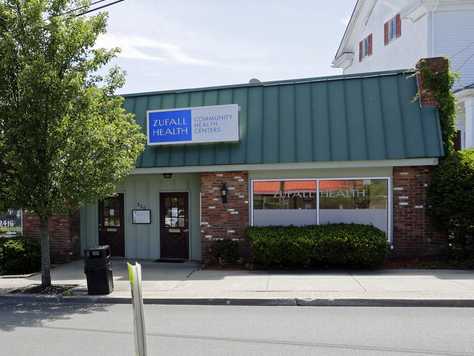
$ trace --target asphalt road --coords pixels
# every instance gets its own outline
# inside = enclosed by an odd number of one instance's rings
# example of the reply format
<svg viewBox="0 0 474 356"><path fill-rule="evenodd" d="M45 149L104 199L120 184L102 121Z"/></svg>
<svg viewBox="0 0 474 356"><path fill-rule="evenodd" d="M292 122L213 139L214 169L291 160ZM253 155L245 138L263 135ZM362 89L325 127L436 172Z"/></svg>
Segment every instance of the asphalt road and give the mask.
<svg viewBox="0 0 474 356"><path fill-rule="evenodd" d="M325 355L474 355L474 309L434 308L271 307L195 306L165 306L145 305L149 355L190 355L194 356L231 355ZM118 305L0 304L0 355L39 355L57 356L96 355L133 356L131 305Z"/></svg>

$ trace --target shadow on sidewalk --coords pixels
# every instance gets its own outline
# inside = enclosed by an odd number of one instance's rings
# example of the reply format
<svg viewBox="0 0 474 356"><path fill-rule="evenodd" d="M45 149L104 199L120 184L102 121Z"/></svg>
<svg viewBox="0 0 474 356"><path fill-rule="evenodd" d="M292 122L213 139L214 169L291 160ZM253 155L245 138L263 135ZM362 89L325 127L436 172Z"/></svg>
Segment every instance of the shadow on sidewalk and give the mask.
<svg viewBox="0 0 474 356"><path fill-rule="evenodd" d="M71 319L76 315L86 314L98 312L106 312L109 304L80 304L58 303L54 302L48 303L41 302L39 303L0 303L0 331L4 331L8 332L13 331L19 327L41 327L46 322L58 320L67 320Z"/></svg>

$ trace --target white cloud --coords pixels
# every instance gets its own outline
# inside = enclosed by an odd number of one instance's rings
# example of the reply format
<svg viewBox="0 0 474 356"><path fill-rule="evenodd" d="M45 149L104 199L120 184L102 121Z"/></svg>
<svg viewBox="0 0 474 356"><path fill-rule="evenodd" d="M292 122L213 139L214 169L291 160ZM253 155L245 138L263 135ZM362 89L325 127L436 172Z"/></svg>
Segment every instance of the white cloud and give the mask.
<svg viewBox="0 0 474 356"><path fill-rule="evenodd" d="M212 66L217 64L209 60L198 58L188 53L179 46L171 43L163 42L140 36L121 36L110 34L104 34L98 38L96 45L98 47L109 48L118 47L122 49L119 57L129 59L147 60L152 61L170 62L182 64L205 66Z"/></svg>

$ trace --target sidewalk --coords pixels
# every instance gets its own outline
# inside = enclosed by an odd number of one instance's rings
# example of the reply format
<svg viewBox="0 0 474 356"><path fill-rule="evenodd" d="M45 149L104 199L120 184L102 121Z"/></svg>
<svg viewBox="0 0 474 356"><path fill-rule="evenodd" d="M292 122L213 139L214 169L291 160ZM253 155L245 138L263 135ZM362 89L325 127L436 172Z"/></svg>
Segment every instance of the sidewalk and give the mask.
<svg viewBox="0 0 474 356"><path fill-rule="evenodd" d="M196 264L174 264L143 262L143 293L146 303L182 303L239 304L320 305L333 304L366 305L370 302L375 305L434 304L445 305L474 306L474 271L444 270L386 270L370 272L341 272L319 271L286 272L209 270L200 270ZM53 282L60 284L78 284L73 293L72 300L83 300L107 302L128 302L130 297L129 284L125 261L113 261L113 268L115 289L113 293L104 297L88 297L82 261L77 261L69 264L60 266L52 270ZM40 276L36 275L29 278L0 278L0 294L5 299L10 290L40 282Z"/></svg>

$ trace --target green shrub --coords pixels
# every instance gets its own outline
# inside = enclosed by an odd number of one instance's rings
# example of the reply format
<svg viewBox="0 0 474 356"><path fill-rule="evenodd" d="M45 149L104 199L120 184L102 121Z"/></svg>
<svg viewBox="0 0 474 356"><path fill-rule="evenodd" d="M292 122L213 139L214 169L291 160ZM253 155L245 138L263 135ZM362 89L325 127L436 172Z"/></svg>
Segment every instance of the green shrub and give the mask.
<svg viewBox="0 0 474 356"><path fill-rule="evenodd" d="M388 248L387 240L384 232L372 226L351 224L332 224L325 225L298 227L293 226L285 227L278 226L264 227L250 227L247 234L249 239L256 264L266 267L339 267L372 268L377 267L383 264Z"/></svg>
<svg viewBox="0 0 474 356"><path fill-rule="evenodd" d="M456 152L443 159L433 173L432 182L429 190L428 199L433 220L440 228L449 232L451 251L455 257L465 258L474 257L474 149Z"/></svg>
<svg viewBox="0 0 474 356"><path fill-rule="evenodd" d="M239 244L237 241L229 240L218 240L212 244L210 249L210 253L215 263L224 264L233 264L237 263L240 256L239 251Z"/></svg>
<svg viewBox="0 0 474 356"><path fill-rule="evenodd" d="M5 274L23 274L35 272L40 270L41 262L41 258L40 245L38 240L22 238L5 238L0 240L0 273Z"/></svg>

